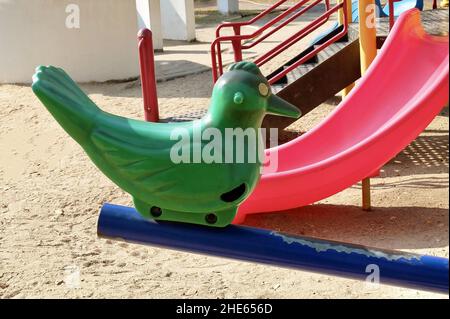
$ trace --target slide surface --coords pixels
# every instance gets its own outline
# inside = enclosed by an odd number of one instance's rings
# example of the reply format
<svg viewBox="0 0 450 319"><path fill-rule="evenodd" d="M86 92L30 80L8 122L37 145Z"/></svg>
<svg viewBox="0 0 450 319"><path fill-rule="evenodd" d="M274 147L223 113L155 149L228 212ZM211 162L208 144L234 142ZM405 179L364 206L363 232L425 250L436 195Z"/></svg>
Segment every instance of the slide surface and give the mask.
<svg viewBox="0 0 450 319"><path fill-rule="evenodd" d="M240 207L234 223L242 222L247 214L285 210L310 204L330 196L347 188L369 176L402 150L423 131L448 101L449 49L449 37L438 37L427 34L421 24L419 10L413 9L400 16L383 47L365 75L347 97L324 121L307 133L281 146L266 150L268 157L273 158L274 154L278 154L278 168L276 172L263 174L254 192Z"/></svg>

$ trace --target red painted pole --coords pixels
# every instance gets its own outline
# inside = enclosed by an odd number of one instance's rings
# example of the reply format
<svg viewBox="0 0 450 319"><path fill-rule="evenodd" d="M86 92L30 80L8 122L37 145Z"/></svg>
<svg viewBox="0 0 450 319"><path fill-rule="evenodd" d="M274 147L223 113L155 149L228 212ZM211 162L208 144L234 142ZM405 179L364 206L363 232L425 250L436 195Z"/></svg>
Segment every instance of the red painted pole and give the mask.
<svg viewBox="0 0 450 319"><path fill-rule="evenodd" d="M239 62L242 61L242 47L241 40L239 39L232 41L232 44L234 52L234 56L235 62ZM233 26L234 34L236 35L240 35L240 26ZM219 53L220 55L220 52Z"/></svg>
<svg viewBox="0 0 450 319"><path fill-rule="evenodd" d="M151 122L159 122L159 113L157 93L155 71L154 54L152 38L152 32L148 29L143 28L138 32L138 44L140 68L141 83L144 106L144 112L145 120Z"/></svg>
<svg viewBox="0 0 450 319"><path fill-rule="evenodd" d="M394 1L396 0L389 0L389 29L390 31L393 27L395 22L394 11Z"/></svg>
<svg viewBox="0 0 450 319"><path fill-rule="evenodd" d="M399 2L403 0L390 0L388 1L389 5L389 29L391 30L393 27L395 23L395 17L394 6L394 2Z"/></svg>

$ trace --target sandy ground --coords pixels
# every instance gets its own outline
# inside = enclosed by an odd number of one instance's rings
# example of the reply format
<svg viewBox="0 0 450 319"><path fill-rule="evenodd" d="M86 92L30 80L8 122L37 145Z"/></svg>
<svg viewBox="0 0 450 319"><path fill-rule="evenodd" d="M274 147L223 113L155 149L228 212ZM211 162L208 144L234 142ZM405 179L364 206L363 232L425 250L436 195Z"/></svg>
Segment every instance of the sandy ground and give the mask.
<svg viewBox="0 0 450 319"><path fill-rule="evenodd" d="M309 273L110 241L97 238L96 227L98 209L105 201L131 206L130 196L119 189L98 171L81 149L59 126L35 97L28 86L0 85L0 248L0 298L60 297L171 298L246 298L441 298L447 296L387 286L372 286L351 280ZM280 213L250 216L245 224L304 235L419 253L448 257L448 183L448 108L435 119L421 136L383 168L380 177L372 180L373 212L365 212L360 209L360 185L356 185L314 205ZM210 72L158 83L161 116L166 117L207 107L212 87ZM115 114L142 119L142 104L138 82L86 84L81 86L100 107ZM208 27L197 28L197 36L201 43L180 49L180 58L199 63L210 60L206 52L212 29ZM334 105L330 103L323 105L307 115L290 129L303 132L314 126L332 110ZM167 55L156 60L165 62ZM269 63L266 73L274 67ZM173 45L168 52L178 49Z"/></svg>
<svg viewBox="0 0 450 319"><path fill-rule="evenodd" d="M2 152L0 159L1 196L0 201L0 294L1 298L46 297L118 297L153 298L194 297L220 298L229 297L284 298L341 298L446 297L425 292L386 286L369 287L364 283L334 277L147 247L99 239L96 235L97 211L104 201L127 205L131 204L129 196L114 185L96 169L78 145L66 135L26 86L2 85L0 89L0 145ZM360 202L360 185L356 186L314 205L276 214L252 216L247 219L246 224L313 236L374 246L448 257L448 109L446 116L438 116L423 134L384 168L380 177L373 180L373 202L375 209L371 212L363 212L358 206ZM159 87L162 116L207 106L211 88L209 72L162 83ZM142 118L139 87L132 83L90 84L82 86L95 102L107 111L135 118ZM332 109L331 105L324 105L306 116L295 129L308 130ZM78 271L80 282L75 278Z"/></svg>

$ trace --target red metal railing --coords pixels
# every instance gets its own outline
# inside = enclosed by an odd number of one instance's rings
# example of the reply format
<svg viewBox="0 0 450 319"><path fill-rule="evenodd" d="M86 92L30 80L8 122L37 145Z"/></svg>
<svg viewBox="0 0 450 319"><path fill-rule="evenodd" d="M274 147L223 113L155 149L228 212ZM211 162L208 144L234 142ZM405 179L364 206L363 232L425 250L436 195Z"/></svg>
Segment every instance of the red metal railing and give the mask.
<svg viewBox="0 0 450 319"><path fill-rule="evenodd" d="M388 0L389 12L389 30L391 30L393 28L395 21L394 2L399 2L402 0Z"/></svg>
<svg viewBox="0 0 450 319"><path fill-rule="evenodd" d="M389 23L390 31L394 25L395 21L394 8L394 2L399 2L403 0L388 0L389 10ZM433 0L432 8L435 9L439 8L438 7L437 4L437 0Z"/></svg>
<svg viewBox="0 0 450 319"><path fill-rule="evenodd" d="M151 122L159 122L159 114L157 93L155 71L154 54L152 36L152 32L148 29L141 29L138 34L138 46L140 67L141 83L144 106L144 112L145 120Z"/></svg>
<svg viewBox="0 0 450 319"><path fill-rule="evenodd" d="M211 45L212 72L214 83L223 72L223 65L221 47L221 42L231 42L234 52L234 62L242 61L242 50L251 48L260 43L279 30L306 12L318 5L323 0L306 0L300 1L273 19L268 22L251 34L245 35L241 35L241 27L251 25L271 13L288 0L281 0L276 3L249 21L241 22L227 22L218 26L216 30L216 38ZM345 8L348 0L344 0L330 8L330 0L324 0L326 9L324 13L306 26L261 56L257 58L254 62L259 66L263 65L284 51L327 22L330 16L339 10ZM342 10L344 18L343 25L343 29L337 34L285 69L274 75L268 81L272 84L334 42L338 40L346 34L348 29L348 19L346 10ZM226 27L230 27L234 30L234 35L228 36L221 36L220 31ZM280 21L281 23L265 33L266 30L273 26Z"/></svg>

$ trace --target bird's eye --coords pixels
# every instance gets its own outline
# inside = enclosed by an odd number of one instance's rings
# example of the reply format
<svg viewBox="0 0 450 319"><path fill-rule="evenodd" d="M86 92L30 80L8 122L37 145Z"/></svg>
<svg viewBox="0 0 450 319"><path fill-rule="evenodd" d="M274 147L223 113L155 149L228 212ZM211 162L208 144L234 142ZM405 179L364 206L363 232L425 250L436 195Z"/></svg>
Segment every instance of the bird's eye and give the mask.
<svg viewBox="0 0 450 319"><path fill-rule="evenodd" d="M242 92L236 92L233 99L234 101L234 103L238 104L242 104L244 100L244 96Z"/></svg>
<svg viewBox="0 0 450 319"><path fill-rule="evenodd" d="M259 92L263 97L264 95L264 97L268 95L270 91L268 86L264 83L260 83L258 87Z"/></svg>

